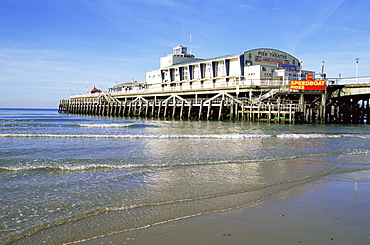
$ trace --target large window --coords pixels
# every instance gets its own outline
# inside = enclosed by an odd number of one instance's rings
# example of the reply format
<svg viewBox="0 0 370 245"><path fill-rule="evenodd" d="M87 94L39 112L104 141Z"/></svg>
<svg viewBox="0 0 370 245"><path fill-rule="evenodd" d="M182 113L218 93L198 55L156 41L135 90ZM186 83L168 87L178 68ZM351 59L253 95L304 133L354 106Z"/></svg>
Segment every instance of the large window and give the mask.
<svg viewBox="0 0 370 245"><path fill-rule="evenodd" d="M206 75L206 65L204 64L199 65L201 66L201 79L204 79Z"/></svg>
<svg viewBox="0 0 370 245"><path fill-rule="evenodd" d="M182 76L183 80L188 80L188 67L185 67L181 70L183 70L183 75Z"/></svg>
<svg viewBox="0 0 370 245"><path fill-rule="evenodd" d="M170 69L170 82L176 81L175 80L175 73L174 69Z"/></svg>
<svg viewBox="0 0 370 245"><path fill-rule="evenodd" d="M197 79L196 80L200 78L199 75L199 65L194 65L192 71L193 74L192 75L193 79Z"/></svg>
<svg viewBox="0 0 370 245"><path fill-rule="evenodd" d="M217 76L221 76L219 77L225 76L224 61L220 61L218 62L217 63L217 71L216 69Z"/></svg>
<svg viewBox="0 0 370 245"><path fill-rule="evenodd" d="M206 66L205 70L206 69L205 77L207 78L211 78L212 76L212 74L211 63L207 63Z"/></svg>
<svg viewBox="0 0 370 245"><path fill-rule="evenodd" d="M214 76L215 77L219 76L219 62L213 62Z"/></svg>

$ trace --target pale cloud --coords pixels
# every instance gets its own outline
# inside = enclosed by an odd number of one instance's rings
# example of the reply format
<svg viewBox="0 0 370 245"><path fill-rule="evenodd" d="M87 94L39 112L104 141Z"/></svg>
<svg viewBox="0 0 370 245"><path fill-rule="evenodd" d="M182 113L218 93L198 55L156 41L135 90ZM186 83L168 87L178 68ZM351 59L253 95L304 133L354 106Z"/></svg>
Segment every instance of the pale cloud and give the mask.
<svg viewBox="0 0 370 245"><path fill-rule="evenodd" d="M168 7L179 9L181 9L181 7L185 7L183 6L185 5L177 1L163 0L158 0L153 2L153 1L150 0L146 2L149 4L155 4L162 5Z"/></svg>
<svg viewBox="0 0 370 245"><path fill-rule="evenodd" d="M239 8L246 9L250 10L255 9L252 5L245 4L241 4L240 3Z"/></svg>

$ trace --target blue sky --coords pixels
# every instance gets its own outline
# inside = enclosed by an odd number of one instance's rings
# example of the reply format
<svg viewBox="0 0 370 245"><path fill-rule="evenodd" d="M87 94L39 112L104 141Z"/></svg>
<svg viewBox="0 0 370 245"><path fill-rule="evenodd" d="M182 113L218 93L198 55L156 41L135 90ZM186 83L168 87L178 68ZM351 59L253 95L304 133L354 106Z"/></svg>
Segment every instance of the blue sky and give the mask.
<svg viewBox="0 0 370 245"><path fill-rule="evenodd" d="M355 76L355 58L359 57L359 76L370 76L370 0L222 0L97 0L0 0L0 88L2 92L0 99L0 107L57 108L60 99L67 99L71 93L84 92L89 88L96 86L105 90L119 82L124 82L132 80L145 81L145 71L159 68L159 58L172 52L172 47L179 45L188 46L192 35L192 53L199 58L208 58L241 52L258 48L271 48L284 51L302 60L304 69L319 72L321 68L321 62L325 60L325 70L329 77L351 77Z"/></svg>

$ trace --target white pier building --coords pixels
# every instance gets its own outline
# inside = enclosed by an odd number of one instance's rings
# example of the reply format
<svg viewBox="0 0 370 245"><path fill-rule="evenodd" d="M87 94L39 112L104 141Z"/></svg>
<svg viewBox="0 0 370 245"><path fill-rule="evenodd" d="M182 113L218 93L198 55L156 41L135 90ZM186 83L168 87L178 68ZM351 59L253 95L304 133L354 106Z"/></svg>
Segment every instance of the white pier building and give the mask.
<svg viewBox="0 0 370 245"><path fill-rule="evenodd" d="M296 58L285 52L273 49L255 49L236 54L223 56L207 59L200 59L191 54L187 54L187 48L180 45L172 49L174 53L160 59L160 69L150 71L146 73L146 79L145 86L148 91L195 90L195 89L216 88L235 86L287 85L290 80L299 80L307 74L312 74L313 72L302 70L301 62Z"/></svg>

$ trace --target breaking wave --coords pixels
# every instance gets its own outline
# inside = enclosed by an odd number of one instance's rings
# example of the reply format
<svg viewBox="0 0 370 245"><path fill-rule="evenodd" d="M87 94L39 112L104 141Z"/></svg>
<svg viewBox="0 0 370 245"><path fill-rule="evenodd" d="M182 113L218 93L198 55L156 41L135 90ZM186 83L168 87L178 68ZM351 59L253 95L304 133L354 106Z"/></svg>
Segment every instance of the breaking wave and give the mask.
<svg viewBox="0 0 370 245"><path fill-rule="evenodd" d="M188 139L192 138L219 139L243 139L258 138L262 138L273 137L272 135L260 134L225 134L203 135L181 134L121 134L117 135L105 134L95 134L97 135L91 134L0 134L1 138L57 138L113 138L132 139L136 138L143 139L170 139L183 138Z"/></svg>
<svg viewBox="0 0 370 245"><path fill-rule="evenodd" d="M276 135L276 137L281 138L335 138L348 137L365 138L363 139L370 138L370 135L366 135L350 134L317 134L319 133L307 134L298 133L296 134L284 134Z"/></svg>
<svg viewBox="0 0 370 245"><path fill-rule="evenodd" d="M194 134L115 134L117 135L111 134L36 134L14 133L8 134L0 134L0 138L106 138L139 139L206 139L231 139L240 140L244 139L267 138L272 138L272 137L289 139L290 138L294 139L305 138L333 138L350 137L357 138L370 139L370 135L346 134L304 134L300 133L296 134L265 134L261 133L241 134L204 134L200 135ZM104 124L100 126L97 123L97 126L90 126L92 127L105 127ZM116 125L116 127L126 127L122 126Z"/></svg>
<svg viewBox="0 0 370 245"><path fill-rule="evenodd" d="M146 124L130 123L113 123L111 124L78 124L76 125L80 127L97 128L121 128L132 127L139 126L143 126Z"/></svg>
<svg viewBox="0 0 370 245"><path fill-rule="evenodd" d="M93 171L100 170L118 170L131 169L136 168L136 169L148 167L150 166L151 168L156 167L165 167L165 165L161 166L157 166L142 164L123 164L119 165L119 164L114 165L108 164L76 164L70 165L66 164L58 165L44 165L35 165L13 166L0 166L0 171L13 172L31 171L52 172L56 171L67 172Z"/></svg>
<svg viewBox="0 0 370 245"><path fill-rule="evenodd" d="M27 171L47 171L45 172L62 171L70 172L77 171L75 172L82 171L107 170L114 170L137 169L162 168L170 167L175 166L184 166L207 165L219 164L236 163L244 163L249 161L244 161L240 162L236 161L228 162L230 161L217 161L203 162L195 161L193 162L182 162L174 163L170 162L158 163L153 164L153 163L148 164L144 163L137 163L133 164L127 163L116 164L96 163L77 163L73 164L59 163L50 164L44 163L34 164L14 165L0 166L0 171L16 172ZM252 160L248 162L257 162L262 160Z"/></svg>

